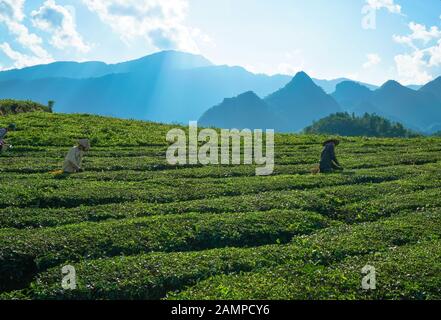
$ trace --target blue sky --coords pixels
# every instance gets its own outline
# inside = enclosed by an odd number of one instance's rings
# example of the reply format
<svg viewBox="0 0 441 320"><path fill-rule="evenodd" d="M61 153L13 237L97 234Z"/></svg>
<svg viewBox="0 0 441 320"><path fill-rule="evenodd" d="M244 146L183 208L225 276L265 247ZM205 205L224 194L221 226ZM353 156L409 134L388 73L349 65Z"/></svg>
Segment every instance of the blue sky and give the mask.
<svg viewBox="0 0 441 320"><path fill-rule="evenodd" d="M314 77L328 79L343 77L378 84L392 78L406 84L421 84L441 75L441 0L435 0L253 0L31 0L0 0L0 68L9 69L62 60L98 60L111 63L136 58L165 49L174 49L202 54L216 64L240 65L256 73L277 74L294 74L302 69Z"/></svg>

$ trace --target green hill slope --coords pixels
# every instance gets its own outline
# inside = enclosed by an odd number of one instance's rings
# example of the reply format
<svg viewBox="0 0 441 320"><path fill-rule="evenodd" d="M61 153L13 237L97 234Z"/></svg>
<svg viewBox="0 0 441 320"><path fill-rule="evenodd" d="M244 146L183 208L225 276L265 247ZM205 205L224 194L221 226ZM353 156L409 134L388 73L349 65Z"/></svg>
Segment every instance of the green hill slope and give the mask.
<svg viewBox="0 0 441 320"><path fill-rule="evenodd" d="M39 111L48 112L52 112L51 108L35 102L31 101L26 101L7 99L0 99L0 116L4 116L12 114L31 112Z"/></svg>
<svg viewBox="0 0 441 320"><path fill-rule="evenodd" d="M18 129L7 137L16 148L0 157L0 298L63 299L159 299L165 298L284 299L334 298L440 299L441 274L439 269L441 222L441 167L440 138L391 139L369 138L343 138L337 154L347 171L341 174L311 175L310 171L317 163L324 137L301 135L276 135L276 167L273 177L257 177L253 166L198 166L174 167L165 162L166 134L172 127L153 123L80 115L37 113L6 116L5 121L17 124ZM65 154L78 137L90 137L93 148L84 161L85 172L62 178L48 173L60 168ZM361 268L368 263L378 270L376 291L361 290ZM69 264L76 268L78 289L67 292L61 288L61 268Z"/></svg>

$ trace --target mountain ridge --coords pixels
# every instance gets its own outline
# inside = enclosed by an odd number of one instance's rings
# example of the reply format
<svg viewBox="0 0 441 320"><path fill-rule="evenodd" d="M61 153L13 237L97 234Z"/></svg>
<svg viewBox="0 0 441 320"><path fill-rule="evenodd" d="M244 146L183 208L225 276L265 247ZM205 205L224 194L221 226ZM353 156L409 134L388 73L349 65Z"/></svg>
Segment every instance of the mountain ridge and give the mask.
<svg viewBox="0 0 441 320"><path fill-rule="evenodd" d="M333 112L347 111L361 114L365 112L376 113L394 121L398 121L415 130L430 131L441 126L441 76L419 89L413 86L403 86L395 81L389 81L378 87L342 78L331 80L319 80L311 78L304 72L300 72L294 76L254 74L241 67L221 66L214 64L202 56L176 51L163 51L137 59L111 64L93 61L85 62L57 62L50 64L0 72L0 98L29 99L45 104L50 100L56 100L55 111L66 113L88 113L125 118L131 118L168 123L186 123L200 118L212 106L216 106L226 97L238 97L241 93L252 91L276 112L276 117L284 119L283 130L299 131L312 122ZM351 87L346 94L342 89L345 85L359 89L358 94L351 93ZM334 85L335 91L330 93Z"/></svg>
<svg viewBox="0 0 441 320"><path fill-rule="evenodd" d="M233 128L238 129L273 129L281 127L282 120L273 113L267 103L252 91L248 91L232 98L226 98L220 104L213 107L206 111L199 120L200 125L209 127L213 126L215 127L229 129Z"/></svg>
<svg viewBox="0 0 441 320"><path fill-rule="evenodd" d="M290 123L289 128L291 130L298 131L302 129L313 121L319 119L328 114L341 111L341 108L335 100L320 87L316 85L312 79L303 71L296 74L292 80L284 87L278 90L265 98L265 100L273 109L278 116L284 119L289 119Z"/></svg>
<svg viewBox="0 0 441 320"><path fill-rule="evenodd" d="M0 72L0 81L11 80L32 80L48 78L71 78L76 79L95 78L113 74L119 74L137 71L141 67L145 67L149 65L161 63L161 66L165 66L169 69L177 68L178 69L184 65L188 68L211 66L213 65L210 61L200 55L187 54L182 52L170 50L156 53L136 59L110 64L100 61L86 61L82 62L70 61L60 61L18 69L7 70ZM170 62L176 63L170 65ZM168 58L170 61L166 61Z"/></svg>
<svg viewBox="0 0 441 320"><path fill-rule="evenodd" d="M389 80L376 90L372 90L355 81L344 81L336 85L336 91L331 95L327 95L323 89L317 86L314 81L303 71L296 74L291 81L282 88L267 96L264 100L278 118L285 120L273 128L282 132L299 131L314 122L335 113L342 112L349 112L359 116L366 114L375 114L394 122L399 122L413 130L428 133L432 133L441 126L441 102L435 96L437 87L441 82L441 77L428 84L420 90L414 90L393 80ZM217 119L209 117L207 112L203 122L213 125L217 125ZM228 115L228 110L224 110L225 113L218 112L218 118L231 118L235 115Z"/></svg>
<svg viewBox="0 0 441 320"><path fill-rule="evenodd" d="M431 128L441 122L441 100L436 97L436 90L430 89L438 83L440 78L438 78L419 90L414 90L406 86L401 85L399 82L392 80L387 81L377 90L371 91L354 83L344 82L337 86L336 92L333 93L334 98L340 103L345 111L354 113L361 115L366 112L369 113L375 113L393 121L401 122L410 128L422 132L431 133ZM362 104L365 108L361 108Z"/></svg>

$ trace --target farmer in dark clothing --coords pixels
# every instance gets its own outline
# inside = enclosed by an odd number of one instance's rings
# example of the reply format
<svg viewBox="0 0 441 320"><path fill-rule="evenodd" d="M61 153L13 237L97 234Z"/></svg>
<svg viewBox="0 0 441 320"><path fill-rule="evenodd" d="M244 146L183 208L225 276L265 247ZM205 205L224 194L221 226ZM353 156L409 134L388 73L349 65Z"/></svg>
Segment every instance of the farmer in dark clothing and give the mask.
<svg viewBox="0 0 441 320"><path fill-rule="evenodd" d="M339 171L343 170L342 166L341 166L336 157L335 152L335 147L339 145L340 141L336 139L326 141L324 144L324 148L321 155L320 168L320 172L323 173L329 173L335 171Z"/></svg>
<svg viewBox="0 0 441 320"><path fill-rule="evenodd" d="M9 147L4 140L4 139L9 131L14 131L16 128L15 124L10 124L8 127L4 128L0 128L0 152L5 150Z"/></svg>

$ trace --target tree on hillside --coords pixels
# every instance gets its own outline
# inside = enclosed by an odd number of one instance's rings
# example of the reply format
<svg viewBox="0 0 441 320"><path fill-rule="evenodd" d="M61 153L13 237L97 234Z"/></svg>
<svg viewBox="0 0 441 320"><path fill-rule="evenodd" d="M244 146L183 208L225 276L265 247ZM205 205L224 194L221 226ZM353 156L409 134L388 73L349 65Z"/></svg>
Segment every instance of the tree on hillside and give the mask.
<svg viewBox="0 0 441 320"><path fill-rule="evenodd" d="M54 104L55 106L55 101L53 100L49 100L48 103L48 107L51 113L52 111L53 113Z"/></svg>
<svg viewBox="0 0 441 320"><path fill-rule="evenodd" d="M356 136L379 137L413 137L418 136L418 134L407 129L400 123L396 123L374 114L369 114L367 113L360 117L358 117L354 114L344 113L336 113L315 122L310 126L304 129L304 132L308 134L326 134L346 136Z"/></svg>

